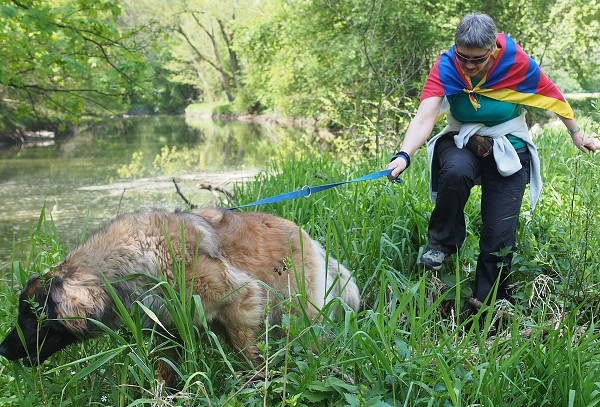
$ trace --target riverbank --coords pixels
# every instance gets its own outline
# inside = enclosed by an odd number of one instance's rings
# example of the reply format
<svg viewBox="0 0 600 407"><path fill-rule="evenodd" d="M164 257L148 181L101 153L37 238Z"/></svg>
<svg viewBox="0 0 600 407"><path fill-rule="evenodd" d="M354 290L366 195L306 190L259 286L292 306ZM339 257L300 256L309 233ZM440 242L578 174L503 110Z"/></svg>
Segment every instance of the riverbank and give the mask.
<svg viewBox="0 0 600 407"><path fill-rule="evenodd" d="M186 117L227 121L234 120L244 122L267 124L268 123L287 126L308 127L318 127L319 120L312 118L290 117L282 116L275 113L255 114L251 114L244 112L236 112L234 107L228 103L223 103L215 102L213 103L194 103L187 106L184 113Z"/></svg>

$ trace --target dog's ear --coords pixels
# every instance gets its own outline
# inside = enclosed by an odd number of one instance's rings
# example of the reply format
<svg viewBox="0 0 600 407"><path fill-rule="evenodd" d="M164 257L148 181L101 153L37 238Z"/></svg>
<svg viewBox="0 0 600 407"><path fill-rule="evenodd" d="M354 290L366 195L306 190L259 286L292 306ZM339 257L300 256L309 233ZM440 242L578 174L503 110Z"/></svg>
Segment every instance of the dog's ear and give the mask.
<svg viewBox="0 0 600 407"><path fill-rule="evenodd" d="M30 299L35 299L36 293L39 286L40 280L40 275L34 275L28 279L24 286L19 298L19 302Z"/></svg>
<svg viewBox="0 0 600 407"><path fill-rule="evenodd" d="M61 324L70 332L75 333L86 334L92 328L92 324L86 318L100 319L98 313L107 309L107 293L102 283L97 283L89 281L74 281L74 279L60 278L54 277L49 287L49 298L48 302L49 306L49 316L59 319Z"/></svg>
<svg viewBox="0 0 600 407"><path fill-rule="evenodd" d="M33 275L26 283L19 297L18 309L19 311L19 319L37 319L36 313L39 308L43 306L46 301L45 298L47 294L42 287L42 279L37 275Z"/></svg>

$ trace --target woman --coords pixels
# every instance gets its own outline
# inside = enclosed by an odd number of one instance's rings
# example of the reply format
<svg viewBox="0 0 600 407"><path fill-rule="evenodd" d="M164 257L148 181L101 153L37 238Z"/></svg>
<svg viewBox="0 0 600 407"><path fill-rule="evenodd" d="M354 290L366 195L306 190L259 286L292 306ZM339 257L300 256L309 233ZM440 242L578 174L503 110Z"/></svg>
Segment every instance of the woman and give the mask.
<svg viewBox="0 0 600 407"><path fill-rule="evenodd" d="M577 125L571 108L560 92L526 53L505 34L498 34L493 20L486 14L468 14L460 22L455 33L455 44L437 60L426 82L419 107L407 130L401 149L386 168L393 169L389 179L394 179L410 165L410 157L428 138L441 110L449 104L448 126L428 143L427 149L431 170L431 184L432 200L435 204L428 227L428 245L420 261L426 268L437 270L460 248L466 236L464 210L472 187L477 183L481 184L482 192L481 211L483 223L480 238L480 252L477 263L474 295L481 303L486 300L498 281L496 299L507 298L506 279L516 242L517 223L526 184L530 183L531 205L533 211L541 190L540 168L536 148L529 135L523 105L534 106L554 111L565 125L575 145L584 152L595 151L599 145L598 140L585 134Z"/></svg>

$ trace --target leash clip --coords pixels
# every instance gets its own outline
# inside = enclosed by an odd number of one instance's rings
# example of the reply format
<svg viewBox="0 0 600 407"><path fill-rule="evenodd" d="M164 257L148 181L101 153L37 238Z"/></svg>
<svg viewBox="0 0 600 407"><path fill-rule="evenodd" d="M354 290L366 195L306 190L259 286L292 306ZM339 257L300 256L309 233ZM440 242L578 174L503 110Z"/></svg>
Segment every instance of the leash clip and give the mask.
<svg viewBox="0 0 600 407"><path fill-rule="evenodd" d="M308 189L308 195L305 196L305 198L307 198L311 196L312 195L312 191L310 186L308 185L304 185L306 186L302 187L302 190L307 189Z"/></svg>

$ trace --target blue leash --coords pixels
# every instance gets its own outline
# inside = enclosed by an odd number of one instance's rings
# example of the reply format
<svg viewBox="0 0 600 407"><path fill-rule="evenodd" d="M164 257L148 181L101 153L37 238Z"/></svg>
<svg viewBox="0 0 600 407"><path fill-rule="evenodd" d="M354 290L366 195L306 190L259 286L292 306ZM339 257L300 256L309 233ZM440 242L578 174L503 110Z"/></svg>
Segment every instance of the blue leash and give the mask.
<svg viewBox="0 0 600 407"><path fill-rule="evenodd" d="M393 170L389 169L376 172L357 178L351 180L331 183L314 187L306 186L299 190L281 194L271 197L263 199L250 203L238 206L225 208L229 210L238 209L272 203L274 203L301 197L307 197L313 194L341 185L375 179L390 175ZM400 183L403 181L399 178L397 178L392 182Z"/></svg>

